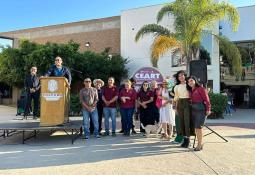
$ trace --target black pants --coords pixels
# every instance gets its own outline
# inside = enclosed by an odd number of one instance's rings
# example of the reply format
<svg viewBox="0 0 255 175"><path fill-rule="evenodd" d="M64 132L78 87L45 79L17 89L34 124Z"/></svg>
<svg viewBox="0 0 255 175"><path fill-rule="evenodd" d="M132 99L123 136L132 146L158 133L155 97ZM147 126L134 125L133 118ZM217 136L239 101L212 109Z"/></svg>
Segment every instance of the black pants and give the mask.
<svg viewBox="0 0 255 175"><path fill-rule="evenodd" d="M157 106L153 103L152 107L153 109L153 114L155 119L158 124L159 122L159 110Z"/></svg>
<svg viewBox="0 0 255 175"><path fill-rule="evenodd" d="M194 129L193 122L191 119L191 108L190 104L189 99L185 98L186 99L179 99L177 103L177 112L180 119L180 127L181 135L185 136L190 137L190 135L195 135Z"/></svg>
<svg viewBox="0 0 255 175"><path fill-rule="evenodd" d="M30 112L31 104L33 99L33 105L34 103L33 110L33 116L38 116L39 104L39 98L40 94L39 91L34 92L36 93L32 93L28 92L27 95L27 101L25 111L25 115L28 115Z"/></svg>
<svg viewBox="0 0 255 175"><path fill-rule="evenodd" d="M98 126L99 130L98 132L100 133L102 129L102 122L103 110L103 106L102 105L98 105L97 107L98 113L98 118L99 128ZM92 119L90 117L90 133L93 133L94 131L94 127Z"/></svg>
<svg viewBox="0 0 255 175"><path fill-rule="evenodd" d="M144 126L149 125L154 125L156 120L153 109L153 107L152 103L148 103L150 104L147 104L147 108L140 107L140 124L141 122ZM145 131L140 125L140 132L145 132Z"/></svg>

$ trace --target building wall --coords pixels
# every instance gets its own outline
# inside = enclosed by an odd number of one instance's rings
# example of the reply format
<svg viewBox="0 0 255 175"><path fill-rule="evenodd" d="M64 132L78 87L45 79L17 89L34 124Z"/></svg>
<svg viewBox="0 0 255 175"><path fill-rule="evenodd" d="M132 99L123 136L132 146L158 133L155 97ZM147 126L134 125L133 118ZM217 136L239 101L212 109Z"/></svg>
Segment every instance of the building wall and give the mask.
<svg viewBox="0 0 255 175"><path fill-rule="evenodd" d="M121 16L121 54L124 58L128 58L130 60L128 65L129 71L131 77L137 69L144 67L151 66L150 59L150 48L153 41L153 35L148 35L143 37L137 42L135 42L135 36L138 31L143 25L147 24L156 23L156 16L158 12L164 5L155 5L141 8L133 9L122 11ZM219 69L219 50L218 41L212 35L212 65L208 67L208 79L213 81L213 88L214 92L219 92L220 88ZM165 76L171 76L179 70L185 70L187 66L177 67L171 67L171 54L172 53L168 52L160 58L158 64L158 68L161 73ZM174 31L173 25L174 21L174 17L170 15L163 19L159 24L164 26L168 28L172 31ZM215 25L214 33L218 34L218 22Z"/></svg>
<svg viewBox="0 0 255 175"><path fill-rule="evenodd" d="M87 50L91 50L97 52L101 52L107 47L111 47L111 53L120 53L120 17L118 16L113 17L83 21L71 23L49 26L42 27L20 30L8 32L0 33L0 35L5 36L12 37L10 38L26 39L42 44L49 42L66 43L70 40L72 40L80 44L80 50L82 51ZM89 42L92 45L89 47L85 47L85 43Z"/></svg>
<svg viewBox="0 0 255 175"><path fill-rule="evenodd" d="M222 28L221 33L222 31L222 35L226 36L232 41L246 41L255 40L255 5L252 6L240 7L239 6L238 11L240 15L240 24L237 32L232 32L232 30L229 24L223 21L220 24Z"/></svg>
<svg viewBox="0 0 255 175"><path fill-rule="evenodd" d="M14 39L13 47L16 48L19 46L19 39L27 39L33 41L37 43L44 44L48 42L61 43L66 43L71 40L72 40L80 44L80 51L90 50L97 52L101 52L107 47L111 47L110 53L120 54L120 16L98 19L77 22L64 24L41 27L34 28L14 31L0 33L0 37L1 36L9 37ZM17 100L20 95L20 89L13 87L12 98L10 99L4 99L0 101L5 104L16 104ZM85 47L85 43L90 42L90 47Z"/></svg>

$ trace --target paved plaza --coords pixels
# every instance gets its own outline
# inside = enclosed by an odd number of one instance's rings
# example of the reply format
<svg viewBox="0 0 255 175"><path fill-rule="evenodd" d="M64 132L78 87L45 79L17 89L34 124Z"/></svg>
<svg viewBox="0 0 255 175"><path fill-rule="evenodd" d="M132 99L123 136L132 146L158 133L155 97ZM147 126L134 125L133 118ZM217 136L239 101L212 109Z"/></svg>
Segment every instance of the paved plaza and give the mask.
<svg viewBox="0 0 255 175"><path fill-rule="evenodd" d="M99 139L91 138L87 141L79 139L72 145L68 137L64 136L62 132L58 132L51 135L47 132L39 133L37 139L28 140L25 144L21 144L21 134L16 135L6 139L0 137L0 174L6 175L9 174L29 174L34 175L67 174L92 175L96 174L115 175L128 175L136 174L143 175L158 174L162 175L177 174L214 175L212 174L232 175L245 174L250 175L255 173L255 123L254 116L255 110L243 109L239 109L231 116L226 116L225 119L211 120L207 120L207 124L213 129L226 138L229 142L225 142L214 134L204 137L204 149L200 152L195 152L191 149L185 149L178 146L167 141L161 141L156 137L146 138L138 134L129 137L125 137L119 134L116 138L110 136ZM0 122L11 121L16 118L16 108L3 106L0 106ZM205 129L205 133L210 132Z"/></svg>

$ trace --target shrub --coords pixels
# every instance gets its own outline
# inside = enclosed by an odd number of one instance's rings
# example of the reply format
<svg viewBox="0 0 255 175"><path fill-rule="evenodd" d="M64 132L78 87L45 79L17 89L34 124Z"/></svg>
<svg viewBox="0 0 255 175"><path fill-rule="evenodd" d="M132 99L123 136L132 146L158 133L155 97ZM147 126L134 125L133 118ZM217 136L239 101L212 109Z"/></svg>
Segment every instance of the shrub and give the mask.
<svg viewBox="0 0 255 175"><path fill-rule="evenodd" d="M221 118L223 117L222 113L223 114L227 105L227 96L223 95L219 93L211 93L213 92L209 93L209 96L211 104L211 108L212 114L207 118Z"/></svg>
<svg viewBox="0 0 255 175"><path fill-rule="evenodd" d="M80 115L82 107L80 102L79 97L78 95L71 95L70 98L70 112L69 112L71 116L76 115Z"/></svg>

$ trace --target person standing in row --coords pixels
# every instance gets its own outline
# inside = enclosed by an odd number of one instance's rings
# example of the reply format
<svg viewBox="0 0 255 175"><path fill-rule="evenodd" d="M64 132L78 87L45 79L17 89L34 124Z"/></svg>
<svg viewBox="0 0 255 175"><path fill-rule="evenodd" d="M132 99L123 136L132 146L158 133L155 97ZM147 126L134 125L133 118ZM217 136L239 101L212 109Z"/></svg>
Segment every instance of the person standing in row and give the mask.
<svg viewBox="0 0 255 175"><path fill-rule="evenodd" d="M83 119L84 133L84 138L87 139L89 138L90 131L89 130L89 125L90 115L93 122L94 128L94 135L96 138L100 138L98 131L98 114L96 106L97 106L98 96L97 89L93 87L91 87L91 79L89 78L85 78L84 81L84 88L80 90L80 99L82 106Z"/></svg>
<svg viewBox="0 0 255 175"><path fill-rule="evenodd" d="M130 78L129 80L131 83L131 88L135 90L136 93L135 87L136 81L134 78ZM133 117L132 115L132 134L136 134L135 127ZM123 126L123 119L121 114L121 122L122 126L121 124L121 129L119 133L124 133ZM125 81L124 84L121 85L119 89L119 91L120 93L122 89L125 89ZM135 101L135 109L134 109L137 113L137 104Z"/></svg>
<svg viewBox="0 0 255 175"><path fill-rule="evenodd" d="M113 77L109 77L108 80L108 84L107 86L103 88L102 95L102 99L104 103L103 113L104 115L105 121L104 119L105 125L105 131L104 135L106 136L109 135L109 119L111 116L112 124L112 136L116 136L116 112L117 114L116 106L116 102L118 98L118 89L114 84L114 79Z"/></svg>
<svg viewBox="0 0 255 175"><path fill-rule="evenodd" d="M35 120L38 115L39 106L40 88L40 81L38 76L37 75L37 67L33 66L30 70L30 74L25 78L25 88L27 92L27 102L25 106L24 118L25 118L29 115L30 111L31 103L33 99L33 117Z"/></svg>
<svg viewBox="0 0 255 175"><path fill-rule="evenodd" d="M175 123L174 121L175 119L175 113L173 110L172 103L173 99L170 96L170 94L167 87L168 84L166 80L163 80L162 87L162 89L161 87L158 94L158 98L162 100L162 105L159 110L160 118L160 123L162 124L163 132L163 137L168 140L171 139L173 131L173 127ZM169 129L169 133L168 131Z"/></svg>
<svg viewBox="0 0 255 175"><path fill-rule="evenodd" d="M103 108L102 92L102 89L101 89L104 85L104 81L100 79L95 79L94 81L93 79L93 84L96 89L97 89L98 95L98 99L97 106L98 116L99 130L99 134L101 134L102 128L102 124ZM94 128L93 121L91 118L90 123L90 133L93 133L94 132Z"/></svg>
<svg viewBox="0 0 255 175"><path fill-rule="evenodd" d="M140 90L138 94L138 103L140 106L140 121L144 126L149 125L154 125L156 120L154 115L153 114L153 93L150 89L149 91L149 83L146 81L144 81L141 86ZM145 130L141 127L140 126L140 131L144 133L145 133Z"/></svg>
<svg viewBox="0 0 255 175"><path fill-rule="evenodd" d="M131 84L131 88L135 90L135 92L137 92L135 88L136 82L137 81L133 78L128 79L130 80ZM134 122L134 119L132 115L132 134L136 134ZM137 100L135 103L135 110L137 113Z"/></svg>
<svg viewBox="0 0 255 175"><path fill-rule="evenodd" d="M190 143L191 128L191 121L190 106L190 102L189 93L187 89L186 79L186 75L184 71L180 70L182 71L178 71L176 75L176 85L174 89L174 95L175 93L174 100L176 101L177 109L178 116L180 117L180 121L181 133L184 137L183 144L182 142L181 147L183 147L188 148Z"/></svg>
<svg viewBox="0 0 255 175"><path fill-rule="evenodd" d="M122 126L124 134L124 135L129 136L130 136L130 131L132 127L132 119L135 107L136 99L137 95L135 90L132 88L131 87L131 82L128 80L127 80L123 83L125 83L125 88L123 88L120 92L119 96L120 100L120 111L122 119Z"/></svg>
<svg viewBox="0 0 255 175"><path fill-rule="evenodd" d="M159 110L157 106L156 107L156 102L158 94L159 89L158 86L157 81L153 80L151 83L151 90L153 93L153 98L154 96L153 101L153 114L157 123L159 123Z"/></svg>
<svg viewBox="0 0 255 175"><path fill-rule="evenodd" d="M191 103L192 103L192 107L191 112L192 110L192 119L194 124L196 136L197 136L198 142L197 146L194 150L194 151L198 151L202 150L202 139L203 137L202 128L204 125L206 118L211 112L211 106L207 90L199 84L197 79L195 76L191 76L187 79L188 83L188 89L190 93Z"/></svg>

